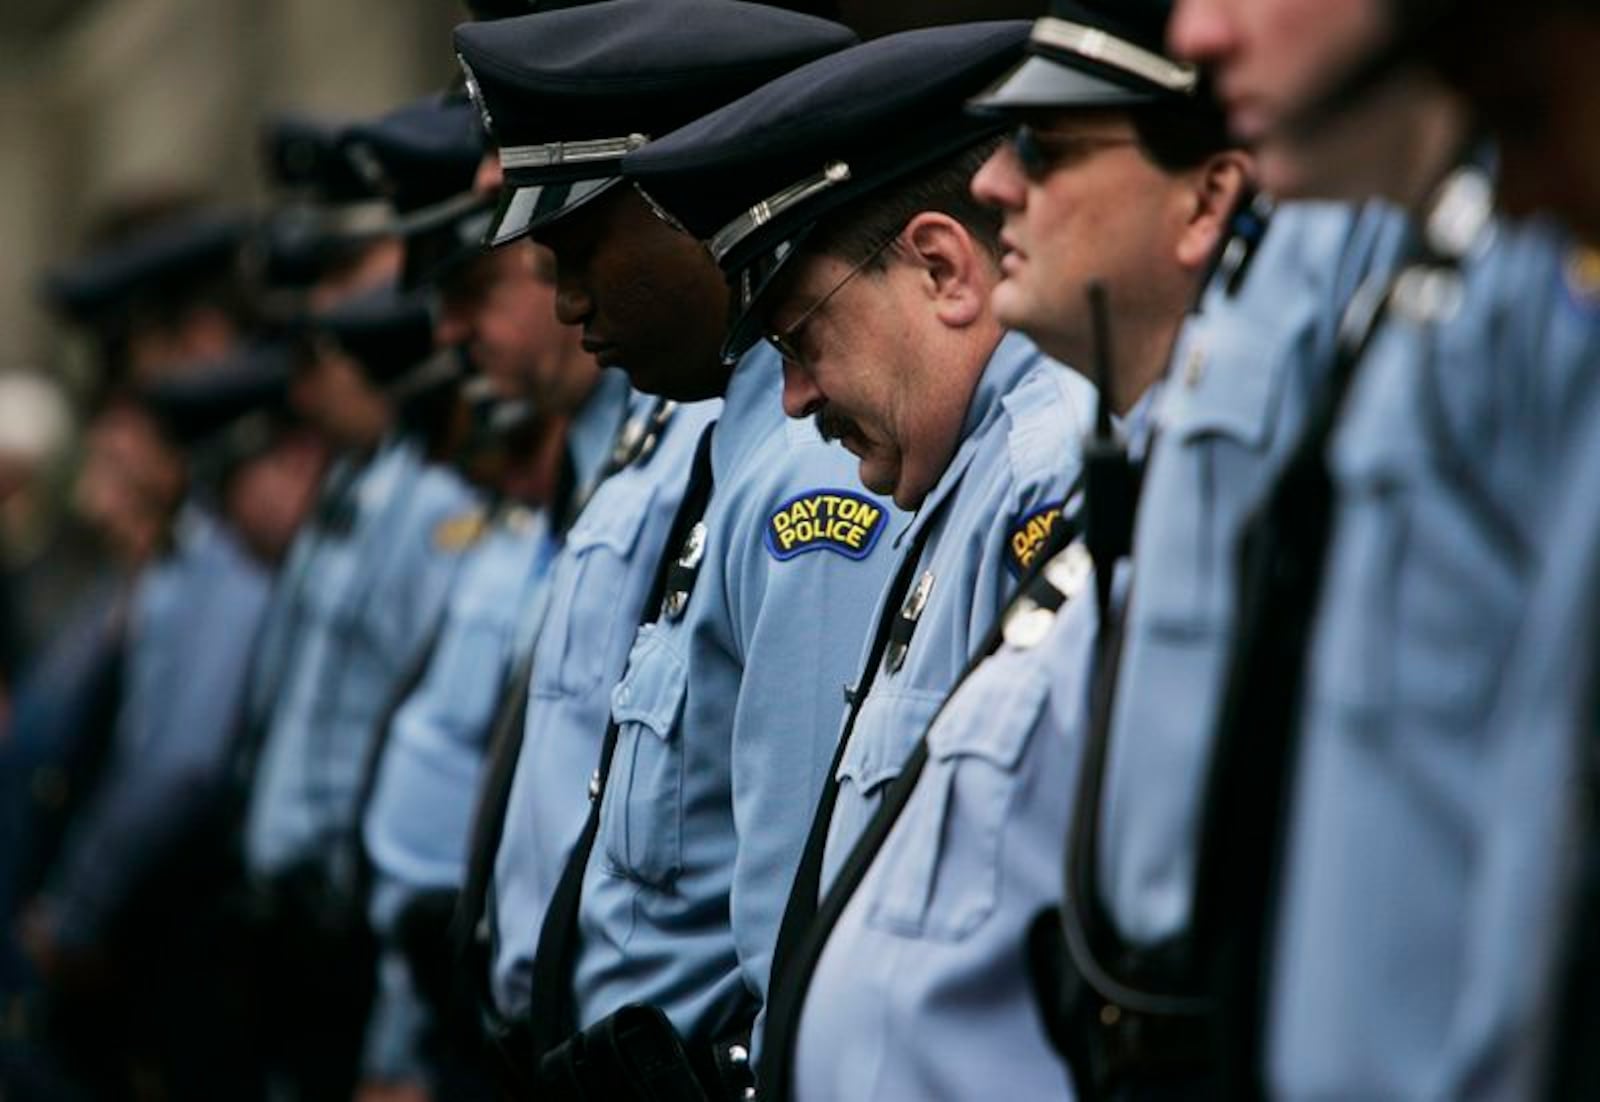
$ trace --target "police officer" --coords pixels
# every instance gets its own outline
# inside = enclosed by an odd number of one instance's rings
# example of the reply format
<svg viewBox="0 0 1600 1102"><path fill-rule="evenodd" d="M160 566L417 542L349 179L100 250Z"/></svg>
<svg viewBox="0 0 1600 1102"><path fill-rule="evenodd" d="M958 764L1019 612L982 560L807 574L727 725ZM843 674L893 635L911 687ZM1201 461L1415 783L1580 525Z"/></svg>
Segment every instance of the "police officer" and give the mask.
<svg viewBox="0 0 1600 1102"><path fill-rule="evenodd" d="M774 989L782 993L788 951L817 901L1014 584L1054 527L1077 479L1077 435L1088 422L1093 393L1087 383L1044 358L1023 337L1003 333L987 301L999 273L996 218L970 199L970 177L992 148L996 121L964 117L963 100L1014 62L1027 35L1025 23L1003 23L912 33L825 58L631 156L625 169L672 214L708 240L742 296L729 350L737 351L767 333L785 357L785 410L843 439L860 460L861 481L919 513L905 534L895 584L880 598L836 756L778 942ZM802 512L774 517L768 539L779 549L805 534Z"/></svg>
<svg viewBox="0 0 1600 1102"><path fill-rule="evenodd" d="M363 835L373 872L369 908L381 944L377 997L368 1031L364 1075L369 1083L433 1085L442 1071L436 1051L445 1002L436 991L426 1004L417 989L441 969L415 974L449 951L444 927L462 878L466 833L488 736L506 683L531 645L546 606L548 568L565 530L568 513L598 478L628 411L630 392L620 372L605 376L578 345L578 332L555 323L552 285L539 279L537 248L526 240L492 255L479 253L488 197L474 188L483 154L483 134L470 104L429 99L352 130L345 139L383 178L407 224L407 271L412 280L443 279L448 290L434 336L441 347L460 346L509 398L531 403L543 420L542 429L523 433L505 473L518 476L487 487L498 499L463 564L415 681L388 721L364 803ZM526 486L561 486L565 498L533 500ZM556 448L553 465L543 439L553 436ZM438 1083L453 1098L462 1086ZM471 256L450 257L470 242Z"/></svg>
<svg viewBox="0 0 1600 1102"><path fill-rule="evenodd" d="M666 565L616 689L589 821L542 840L564 848L579 839L552 892L531 971L535 1042L565 1090L605 1097L607 1079L644 1054L634 1040L687 1046L668 1072L684 1081L691 1063L711 1083L712 1043L745 1034L761 1000L773 928L804 830L803 794L817 786L836 731L837 695L865 628L864 608L882 585L888 556L873 552L894 514L885 502L849 491L852 464L808 427L783 424L773 357L748 355L729 371L720 358L728 299L722 277L696 240L665 220L617 173L622 154L798 64L851 42L849 32L830 23L733 1L664 6L621 1L458 29L456 43L489 118L508 175L503 232L535 219L534 234L557 254L558 314L579 324L601 362L622 364L640 389L683 397L723 394L725 411L713 435L703 437ZM804 548L769 544L762 533L797 500L847 499L857 530L850 540L815 533Z"/></svg>
<svg viewBox="0 0 1600 1102"><path fill-rule="evenodd" d="M1589 431L1581 395L1591 389L1592 326L1575 315L1561 276L1567 245L1545 231L1496 228L1487 247L1490 187L1468 166L1449 174L1418 226L1429 262L1408 268L1387 297L1388 317L1362 358L1330 448L1335 522L1307 657L1279 929L1268 971L1272 994L1265 1073L1276 1093L1431 1094L1451 1078L1454 1024L1478 1012L1464 1000L1464 962L1472 935L1466 898L1482 866L1483 812L1504 737L1489 720L1533 580L1550 558L1551 503L1526 489L1535 480L1562 480L1567 447ZM1293 106L1298 99L1263 58L1289 46L1263 4L1244 22L1239 9L1188 2L1174 32L1180 45L1217 66L1219 82ZM1321 73L1348 64L1349 53L1323 52L1307 39L1294 48ZM1344 26L1334 41L1362 43L1370 28ZM1420 282L1446 295L1414 294Z"/></svg>

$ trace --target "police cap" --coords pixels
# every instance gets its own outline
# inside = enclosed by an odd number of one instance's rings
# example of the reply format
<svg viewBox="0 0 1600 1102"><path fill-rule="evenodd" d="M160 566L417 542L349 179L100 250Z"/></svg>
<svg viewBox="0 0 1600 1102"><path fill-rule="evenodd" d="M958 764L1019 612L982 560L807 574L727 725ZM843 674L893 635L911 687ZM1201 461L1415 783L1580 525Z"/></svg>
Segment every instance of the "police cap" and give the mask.
<svg viewBox="0 0 1600 1102"><path fill-rule="evenodd" d="M406 292L394 286L385 286L360 295L304 319L310 333L330 339L359 365L368 379L380 387L388 388L400 383L435 353L434 318L428 299L419 294Z"/></svg>
<svg viewBox="0 0 1600 1102"><path fill-rule="evenodd" d="M1201 85L1196 67L1174 61L1164 53L1165 30L1172 8L1171 0L1051 0L1050 14L1035 21L1027 47L1027 58L972 104L977 110L1010 112L1073 107L1120 107L1162 103L1181 104L1194 98Z"/></svg>
<svg viewBox="0 0 1600 1102"><path fill-rule="evenodd" d="M298 114L285 114L269 120L262 130L263 157L269 181L284 199L264 220L252 247L252 258L262 283L271 288L301 289L312 284L350 251L395 232L396 215L375 180L356 168L343 139L350 125L346 120L320 120Z"/></svg>
<svg viewBox="0 0 1600 1102"><path fill-rule="evenodd" d="M454 38L470 92L482 109L485 128L499 147L506 185L491 233L491 244L506 242L581 205L618 181L623 154L745 94L783 72L854 43L854 32L833 22L740 0L610 0L602 3L459 27Z"/></svg>
<svg viewBox="0 0 1600 1102"><path fill-rule="evenodd" d="M437 278L480 249L488 224L493 199L472 189L487 144L473 107L462 97L430 96L370 121L351 125L342 138L348 159L388 198L400 216L395 230L406 239L406 261L401 283L404 288L415 288Z"/></svg>
<svg viewBox="0 0 1600 1102"><path fill-rule="evenodd" d="M228 432L237 423L262 413L276 418L285 414L293 360L292 347L286 342L260 342L248 344L220 362L201 365L159 380L142 389L139 396L172 441L185 448L201 446Z"/></svg>
<svg viewBox="0 0 1600 1102"><path fill-rule="evenodd" d="M1000 129L997 120L965 113L965 101L1017 61L1030 29L1026 21L996 21L921 29L898 33L822 58L628 156L623 169L651 199L708 245L737 291L733 324L723 351L731 360L759 340L762 302L801 240L824 216L975 144Z"/></svg>
<svg viewBox="0 0 1600 1102"><path fill-rule="evenodd" d="M97 325L110 323L142 301L196 287L213 278L231 275L250 230L249 219L232 213L213 211L179 215L162 221L110 247L93 252L45 276L43 294L48 304L73 321Z"/></svg>

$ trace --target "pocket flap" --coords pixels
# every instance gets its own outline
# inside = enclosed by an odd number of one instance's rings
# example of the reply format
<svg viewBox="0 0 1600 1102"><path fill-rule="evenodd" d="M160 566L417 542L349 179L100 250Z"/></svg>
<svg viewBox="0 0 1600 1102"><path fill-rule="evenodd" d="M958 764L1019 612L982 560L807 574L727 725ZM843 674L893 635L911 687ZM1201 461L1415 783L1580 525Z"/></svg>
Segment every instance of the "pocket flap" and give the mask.
<svg viewBox="0 0 1600 1102"><path fill-rule="evenodd" d="M969 757L981 758L1008 772L1016 769L1047 697L1048 681L1036 662L1003 663L1003 669L991 658L992 669L977 673L946 707L927 737L930 758L940 761Z"/></svg>
<svg viewBox="0 0 1600 1102"><path fill-rule="evenodd" d="M656 486L652 483L635 496L629 496L626 508L585 508L565 537L566 544L575 553L581 553L584 549L604 546L624 556L632 550L646 519L650 515Z"/></svg>
<svg viewBox="0 0 1600 1102"><path fill-rule="evenodd" d="M850 783L864 795L896 778L943 699L937 692L911 691L880 691L872 693L862 707L838 771L838 780Z"/></svg>
<svg viewBox="0 0 1600 1102"><path fill-rule="evenodd" d="M1184 350L1180 351L1172 382L1168 384L1166 429L1179 439L1186 440L1207 435L1222 435L1250 448L1260 446L1265 440L1281 377L1297 351L1290 340L1263 338L1263 330L1232 323L1209 326L1199 333L1191 334ZM1188 351L1196 340L1203 349L1204 361L1193 361ZM1227 364L1223 371L1213 370L1215 364ZM1268 335L1274 327L1263 327Z"/></svg>
<svg viewBox="0 0 1600 1102"><path fill-rule="evenodd" d="M686 665L673 647L664 639L659 625L652 624L642 627L629 656L626 672L612 694L612 716L617 723L636 723L650 730L663 740L670 738L680 716L686 689Z"/></svg>

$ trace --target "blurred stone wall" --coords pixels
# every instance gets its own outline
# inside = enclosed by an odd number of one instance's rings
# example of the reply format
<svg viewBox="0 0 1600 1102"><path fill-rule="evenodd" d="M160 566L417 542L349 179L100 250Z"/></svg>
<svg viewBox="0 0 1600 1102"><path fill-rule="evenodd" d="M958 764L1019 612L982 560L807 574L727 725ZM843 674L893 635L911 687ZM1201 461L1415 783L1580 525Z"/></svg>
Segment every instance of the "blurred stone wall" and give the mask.
<svg viewBox="0 0 1600 1102"><path fill-rule="evenodd" d="M40 366L76 375L83 357L35 303L35 285L42 268L77 252L85 224L106 201L129 191L180 186L248 204L260 198L257 144L258 122L269 112L289 108L344 118L376 113L443 84L455 75L448 30L466 17L457 0L0 0L0 370ZM868 38L914 25L1038 14L1045 0L773 0L785 6L841 17Z"/></svg>
<svg viewBox="0 0 1600 1102"><path fill-rule="evenodd" d="M85 221L109 199L128 191L180 186L245 204L259 200L258 123L268 112L289 108L340 117L375 113L440 86L454 75L448 30L466 16L453 0L0 0L0 370L25 366L57 367L70 358L70 348L36 304L34 290L41 269L77 250Z"/></svg>

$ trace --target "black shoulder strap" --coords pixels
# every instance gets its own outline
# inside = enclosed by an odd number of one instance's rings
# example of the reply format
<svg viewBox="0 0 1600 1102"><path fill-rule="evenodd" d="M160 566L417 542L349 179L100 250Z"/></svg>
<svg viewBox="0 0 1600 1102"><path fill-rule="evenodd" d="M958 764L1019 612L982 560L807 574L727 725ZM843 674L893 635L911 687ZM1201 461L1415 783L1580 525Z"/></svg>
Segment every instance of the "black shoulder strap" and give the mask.
<svg viewBox="0 0 1600 1102"><path fill-rule="evenodd" d="M825 897L819 901L821 867L828 823L822 811L830 813L837 794L837 771L848 734L847 725L790 897L773 960L759 1080L763 1102L786 1100L800 1018L812 973L833 929L911 797L927 759L926 733L921 737L846 858ZM1069 597L1050 583L1045 570L1056 556L1081 538L1082 513L1056 524L1001 615L980 644L927 727L930 731L962 685L1003 644L1012 613L1025 603L1055 613ZM921 554L915 547L907 558L914 565ZM888 638L880 622L880 636Z"/></svg>
<svg viewBox="0 0 1600 1102"><path fill-rule="evenodd" d="M531 976L531 1023L536 1059L570 1036L577 1027L571 979L576 961L579 909L582 881L598 830L600 807L618 737L618 726L612 719L603 737L598 768L590 783L590 809L582 831L563 868L538 938ZM685 494L675 516L641 617L641 626L659 617L672 568L678 564L680 551L704 515L714 489L711 462L714 423L705 429L698 445Z"/></svg>
<svg viewBox="0 0 1600 1102"><path fill-rule="evenodd" d="M507 811L513 779L523 743L525 717L533 669L532 648L508 675L492 724L487 764L470 832L465 873L452 927L457 953L473 974L474 982L487 981L488 960L478 961L474 954L480 943L480 925L487 912L489 886Z"/></svg>

